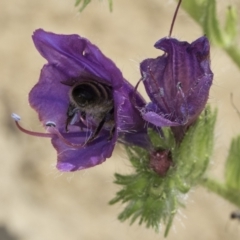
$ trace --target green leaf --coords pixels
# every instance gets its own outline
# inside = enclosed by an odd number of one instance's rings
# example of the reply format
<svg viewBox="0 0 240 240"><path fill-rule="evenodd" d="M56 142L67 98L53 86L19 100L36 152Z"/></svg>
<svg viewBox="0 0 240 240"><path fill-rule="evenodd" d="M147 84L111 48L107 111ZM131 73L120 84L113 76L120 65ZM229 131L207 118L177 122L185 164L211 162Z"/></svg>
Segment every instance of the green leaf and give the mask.
<svg viewBox="0 0 240 240"><path fill-rule="evenodd" d="M232 140L231 145L226 163L225 170L225 179L227 187L231 189L235 189L235 190L240 192L240 136L238 136L238 137Z"/></svg>
<svg viewBox="0 0 240 240"><path fill-rule="evenodd" d="M238 27L237 23L238 23L237 17L236 8L232 7L232 6L227 8L226 17L224 27L220 27L219 21L217 16L216 5L216 0L183 0L182 3L182 8L201 26L203 30L203 34L206 34L209 39L211 43L224 49L227 53L237 65L240 69L240 49L238 45L237 47L236 41L237 37Z"/></svg>
<svg viewBox="0 0 240 240"><path fill-rule="evenodd" d="M76 7L80 5L81 4L79 11L82 12L88 5L91 1L92 0L76 0L75 5ZM113 8L113 4L112 0L108 0L109 8L112 13Z"/></svg>
<svg viewBox="0 0 240 240"><path fill-rule="evenodd" d="M213 147L214 133L214 129L216 118L216 111L212 113L209 107L204 112L200 117L196 124L189 129L181 144L179 148L175 153L177 155L174 157L178 158L178 163L179 173L181 173L181 177L186 180L185 185L189 185L197 183L205 171L209 163L210 158L212 154Z"/></svg>
<svg viewBox="0 0 240 240"><path fill-rule="evenodd" d="M237 14L236 9L230 6L227 9L226 17L225 28L224 28L226 35L225 33L227 43L225 44L230 45L233 43L237 36Z"/></svg>
<svg viewBox="0 0 240 240"><path fill-rule="evenodd" d="M218 181L211 179L207 178L203 179L201 183L204 187L222 197L230 202L240 208L240 136L239 136L232 140L229 152L226 163L225 170L225 182L223 183L219 183Z"/></svg>
<svg viewBox="0 0 240 240"><path fill-rule="evenodd" d="M112 0L108 0L110 12L114 11L113 10L113 1Z"/></svg>
<svg viewBox="0 0 240 240"><path fill-rule="evenodd" d="M92 0L82 0L84 1L80 0L76 0L75 5L75 6L79 6L82 2L82 4L79 10L81 13L91 1Z"/></svg>
<svg viewBox="0 0 240 240"><path fill-rule="evenodd" d="M240 207L240 191L235 189L230 189L226 184L222 184L212 179L207 178L202 180L201 185L203 186L212 192L213 192L227 200L233 204L235 204L239 209Z"/></svg>
<svg viewBox="0 0 240 240"><path fill-rule="evenodd" d="M75 5L76 6L78 6L82 0L76 0Z"/></svg>
<svg viewBox="0 0 240 240"><path fill-rule="evenodd" d="M204 2L205 4L205 0L199 0L201 1L193 0L183 0L181 6L195 21L202 24L203 17L205 9ZM177 0L178 3L179 0Z"/></svg>
<svg viewBox="0 0 240 240"><path fill-rule="evenodd" d="M205 8L204 15L202 16L204 20L202 25L204 33L209 37L211 42L215 44L215 45L224 46L224 42L221 30L220 31L219 23L217 18L216 9L216 4L215 0L208 0L206 1L205 2Z"/></svg>
<svg viewBox="0 0 240 240"><path fill-rule="evenodd" d="M179 206L184 206L183 197L191 188L201 181L201 178L207 168L212 151L213 143L213 133L216 116L216 111L212 113L209 107L206 112L202 114L196 123L189 129L180 146L177 146L170 128L163 129L164 135L162 139L157 132L149 129L149 135L154 145L155 149L163 149L171 151L173 164L169 169L166 175L163 177L159 175L151 168L149 163L151 154L147 151L138 147L126 147L128 155L134 169L134 173L127 175L115 174L115 183L121 186L121 190L117 192L116 196L110 201L110 205L119 202L123 203L125 207L118 217L121 222L129 219L131 224L138 220L138 224L143 224L158 231L161 223L165 224L165 236L167 236L171 227L175 215Z"/></svg>

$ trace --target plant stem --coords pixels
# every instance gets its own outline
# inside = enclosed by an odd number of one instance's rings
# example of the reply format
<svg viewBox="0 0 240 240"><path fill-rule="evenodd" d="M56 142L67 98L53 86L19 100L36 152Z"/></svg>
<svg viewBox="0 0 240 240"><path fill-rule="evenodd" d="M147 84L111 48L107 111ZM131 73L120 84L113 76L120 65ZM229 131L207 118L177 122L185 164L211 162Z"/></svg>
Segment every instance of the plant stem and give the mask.
<svg viewBox="0 0 240 240"><path fill-rule="evenodd" d="M240 190L234 189L230 189L226 186L212 179L203 179L200 183L201 185L210 191L213 192L222 197L226 200L237 206L239 209L240 207Z"/></svg>
<svg viewBox="0 0 240 240"><path fill-rule="evenodd" d="M238 48L236 47L238 46L231 46L227 48L224 48L224 49L230 57L240 69L240 49Z"/></svg>

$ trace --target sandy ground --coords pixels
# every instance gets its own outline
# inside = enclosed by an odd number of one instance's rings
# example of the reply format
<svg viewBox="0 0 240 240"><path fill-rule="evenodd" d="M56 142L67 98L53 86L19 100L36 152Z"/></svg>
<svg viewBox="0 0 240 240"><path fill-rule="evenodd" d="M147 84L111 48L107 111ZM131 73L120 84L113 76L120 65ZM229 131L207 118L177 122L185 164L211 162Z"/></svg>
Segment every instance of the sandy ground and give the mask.
<svg viewBox="0 0 240 240"><path fill-rule="evenodd" d="M33 85L37 82L40 70L45 61L38 53L32 44L31 35L35 29L39 28L58 33L75 33L87 37L101 49L108 57L112 58L123 72L124 76L135 85L139 78L138 64L143 59L160 55L160 51L154 49L153 44L168 33L175 6L174 1L166 0L140 0L136 1L120 0L114 0L114 13L109 13L106 0L100 2L96 0L80 15L74 7L74 0L12 0L0 0L0 71L1 75L0 88L0 125L0 154L0 240L102 240L163 239L162 231L158 234L149 229L136 225L130 226L126 223L120 223L117 219L117 215L122 208L121 205L109 206L108 202L119 188L112 183L114 172L130 172L131 168L120 146L117 147L112 157L100 166L84 171L73 173L59 173L55 168L56 154L49 141L24 135L17 130L10 117L11 112L16 112L21 115L23 125L29 129L42 130L35 113L28 104L28 93ZM218 240L229 239L233 240L240 239L240 222L229 220L229 214L236 207L199 187L189 194L186 209L182 209L175 219L173 228L168 239L192 239L196 240L205 239ZM210 104L219 107L219 114L216 132L216 143L214 156L209 174L222 180L224 163L231 137L239 133L240 125L240 120L234 111L230 103L230 92L233 92L236 105L240 108L240 72L224 53L220 49L212 48L211 56L212 60L212 67L215 77L209 100ZM175 26L173 35L182 40L192 41L202 35L200 28L181 10ZM229 1L219 0L219 14L223 16L225 6ZM240 6L237 0L229 2L238 4L238 13L240 13Z"/></svg>

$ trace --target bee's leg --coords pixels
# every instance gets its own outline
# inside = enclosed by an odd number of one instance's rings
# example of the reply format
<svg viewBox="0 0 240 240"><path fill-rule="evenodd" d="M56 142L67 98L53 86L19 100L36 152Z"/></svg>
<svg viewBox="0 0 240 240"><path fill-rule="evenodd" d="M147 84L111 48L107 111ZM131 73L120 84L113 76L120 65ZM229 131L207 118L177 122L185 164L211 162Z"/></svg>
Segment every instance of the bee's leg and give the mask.
<svg viewBox="0 0 240 240"><path fill-rule="evenodd" d="M67 117L66 121L65 130L66 132L70 131L68 129L68 127L75 115L78 110L74 105L70 103L67 111Z"/></svg>
<svg viewBox="0 0 240 240"><path fill-rule="evenodd" d="M80 113L81 119L82 121L86 121L86 112L82 112Z"/></svg>
<svg viewBox="0 0 240 240"><path fill-rule="evenodd" d="M114 124L110 131L110 135L108 139L109 140L111 140L115 131L115 126Z"/></svg>
<svg viewBox="0 0 240 240"><path fill-rule="evenodd" d="M109 122L110 120L114 122L113 116L114 110L114 108L111 108L103 118L100 122L98 126L96 128L92 135L88 140L86 143L88 143L94 140L98 135L102 129L105 123L105 122ZM110 131L110 135L109 139L111 139L115 130L115 126L114 124Z"/></svg>
<svg viewBox="0 0 240 240"><path fill-rule="evenodd" d="M111 123L112 125L111 129L110 130L110 135L108 139L109 140L111 140L115 131L114 115L114 108L111 108L107 116L108 116L108 117L107 121Z"/></svg>
<svg viewBox="0 0 240 240"><path fill-rule="evenodd" d="M69 115L68 115L66 120L65 129L66 132L69 132L68 128L68 124L69 125L71 121L73 116Z"/></svg>
<svg viewBox="0 0 240 240"><path fill-rule="evenodd" d="M65 130L67 132L69 132L68 127L69 124L71 120L71 117L68 116L67 121L66 119Z"/></svg>
<svg viewBox="0 0 240 240"><path fill-rule="evenodd" d="M103 127L105 122L106 122L106 115L100 122L98 126L97 126L95 130L91 136L87 141L86 143L88 143L94 140L98 135Z"/></svg>
<svg viewBox="0 0 240 240"><path fill-rule="evenodd" d="M82 111L84 112L80 112L80 119L82 123L86 126L87 126L86 116L86 112ZM80 126L81 131L83 131L83 126Z"/></svg>

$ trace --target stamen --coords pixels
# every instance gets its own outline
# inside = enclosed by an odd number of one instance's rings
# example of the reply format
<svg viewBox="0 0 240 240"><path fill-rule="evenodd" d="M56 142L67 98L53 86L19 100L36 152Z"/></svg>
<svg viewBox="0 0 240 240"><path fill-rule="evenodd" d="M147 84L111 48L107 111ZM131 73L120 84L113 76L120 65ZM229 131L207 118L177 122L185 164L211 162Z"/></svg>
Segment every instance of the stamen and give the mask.
<svg viewBox="0 0 240 240"><path fill-rule="evenodd" d="M65 138L64 137L58 130L56 127L52 126L50 126L49 128L48 126L48 131L51 132L59 137L59 139L63 142L68 146L73 148L77 148L76 149L84 147L86 144L86 142L79 144L72 143L70 142Z"/></svg>
<svg viewBox="0 0 240 240"><path fill-rule="evenodd" d="M170 38L172 34L173 27L175 22L178 11L181 4L182 0L179 0L177 7L175 11L173 19L171 25L169 33L169 36L168 37Z"/></svg>
<svg viewBox="0 0 240 240"><path fill-rule="evenodd" d="M54 135L50 133L43 133L30 131L26 129L21 126L20 126L19 122L21 118L16 114L14 113L10 116L14 119L15 123L19 130L29 135L34 136L41 137L52 138Z"/></svg>
<svg viewBox="0 0 240 240"><path fill-rule="evenodd" d="M144 80L142 77L137 83L134 89L134 91L131 99L134 106L137 107L136 98L137 90L140 83L140 82Z"/></svg>
<svg viewBox="0 0 240 240"><path fill-rule="evenodd" d="M19 130L29 135L38 137L53 138L54 136L58 136L58 138L68 146L76 149L84 147L86 144L85 142L80 144L75 144L70 142L66 139L64 137L58 130L55 123L51 121L48 121L45 125L50 133L42 133L38 132L30 131L22 127L19 123L21 117L14 113L10 116L14 119L15 123Z"/></svg>

